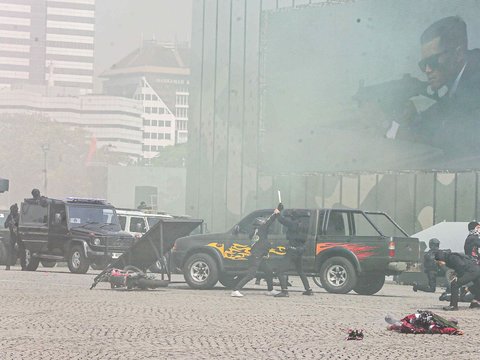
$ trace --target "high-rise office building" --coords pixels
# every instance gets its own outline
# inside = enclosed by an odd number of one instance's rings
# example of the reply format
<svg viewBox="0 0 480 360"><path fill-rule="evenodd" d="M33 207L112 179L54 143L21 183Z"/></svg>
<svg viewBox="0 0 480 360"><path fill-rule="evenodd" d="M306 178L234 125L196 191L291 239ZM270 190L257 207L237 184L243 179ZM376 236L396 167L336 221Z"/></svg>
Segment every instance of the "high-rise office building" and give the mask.
<svg viewBox="0 0 480 360"><path fill-rule="evenodd" d="M142 46L129 54L100 75L106 79L103 83L103 89L106 94L118 96L133 97L143 102L145 110L144 157L149 158L154 157L163 147L187 142L188 134L189 86L190 70L189 66L190 52L189 47L185 45L160 43L153 40L143 42ZM160 124L159 128L153 128L155 123ZM154 113L148 111L159 111ZM174 119L170 119L173 115Z"/></svg>
<svg viewBox="0 0 480 360"><path fill-rule="evenodd" d="M78 89L80 94L92 93L93 87L94 43L95 23L95 0L0 0L0 87L9 87L18 83L23 83L43 85L47 84Z"/></svg>

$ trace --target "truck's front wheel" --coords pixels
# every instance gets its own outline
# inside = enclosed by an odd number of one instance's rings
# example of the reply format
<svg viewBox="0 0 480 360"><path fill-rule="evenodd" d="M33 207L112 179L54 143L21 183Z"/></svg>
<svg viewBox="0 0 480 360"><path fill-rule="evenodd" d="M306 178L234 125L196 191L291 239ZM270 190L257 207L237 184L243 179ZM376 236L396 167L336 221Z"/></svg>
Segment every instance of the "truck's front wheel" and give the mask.
<svg viewBox="0 0 480 360"><path fill-rule="evenodd" d="M351 291L356 286L357 280L357 275L353 265L350 261L343 257L331 257L324 261L320 268L320 278L324 289L331 293L336 293L345 294Z"/></svg>
<svg viewBox="0 0 480 360"><path fill-rule="evenodd" d="M184 270L184 277L189 286L196 289L210 289L214 287L219 278L219 274L218 267L214 259L210 255L203 253L198 253L190 256L185 263Z"/></svg>
<svg viewBox="0 0 480 360"><path fill-rule="evenodd" d="M71 248L69 252L68 261L67 261L69 269L72 273L84 274L88 271L89 267L89 263L83 251L82 247L76 245Z"/></svg>
<svg viewBox="0 0 480 360"><path fill-rule="evenodd" d="M362 274L358 279L357 284L353 290L358 294L363 295L372 295L376 293L381 290L385 282L385 275L376 273L368 273L366 274Z"/></svg>

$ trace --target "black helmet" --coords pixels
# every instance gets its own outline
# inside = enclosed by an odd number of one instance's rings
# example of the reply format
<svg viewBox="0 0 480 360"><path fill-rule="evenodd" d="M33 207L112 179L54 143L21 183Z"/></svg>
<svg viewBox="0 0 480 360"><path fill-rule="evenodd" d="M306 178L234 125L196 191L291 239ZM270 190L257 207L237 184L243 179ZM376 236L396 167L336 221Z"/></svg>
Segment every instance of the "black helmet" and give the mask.
<svg viewBox="0 0 480 360"><path fill-rule="evenodd" d="M31 192L33 198L38 198L40 196L40 192L39 189L34 188Z"/></svg>
<svg viewBox="0 0 480 360"><path fill-rule="evenodd" d="M440 241L436 238L433 238L429 240L429 248L431 249L436 248L434 249L439 249L440 245Z"/></svg>
<svg viewBox="0 0 480 360"><path fill-rule="evenodd" d="M435 260L440 261L445 261L446 259L447 252L446 251L438 250L439 251L435 252Z"/></svg>
<svg viewBox="0 0 480 360"><path fill-rule="evenodd" d="M255 219L253 226L255 227L259 227L265 224L266 220L264 217L259 217Z"/></svg>
<svg viewBox="0 0 480 360"><path fill-rule="evenodd" d="M468 223L468 230L471 231L476 228L477 225L478 227L479 223L476 221L472 221Z"/></svg>

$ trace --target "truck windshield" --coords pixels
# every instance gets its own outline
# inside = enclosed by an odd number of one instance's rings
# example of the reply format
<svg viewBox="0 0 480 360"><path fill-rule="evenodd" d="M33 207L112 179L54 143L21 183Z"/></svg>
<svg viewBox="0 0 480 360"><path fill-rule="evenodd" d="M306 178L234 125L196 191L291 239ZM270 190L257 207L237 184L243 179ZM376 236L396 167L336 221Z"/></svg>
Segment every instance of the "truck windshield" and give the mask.
<svg viewBox="0 0 480 360"><path fill-rule="evenodd" d="M120 230L120 226L118 218L116 214L112 208L107 207L103 207L81 206L75 205L77 206L69 206L69 214L68 219L69 227L75 227L82 226L86 224L110 224L116 227Z"/></svg>
<svg viewBox="0 0 480 360"><path fill-rule="evenodd" d="M393 220L384 213L378 212L365 212L365 213L372 223L380 230L382 234L388 237L404 237L402 236L408 237L404 230L399 227Z"/></svg>

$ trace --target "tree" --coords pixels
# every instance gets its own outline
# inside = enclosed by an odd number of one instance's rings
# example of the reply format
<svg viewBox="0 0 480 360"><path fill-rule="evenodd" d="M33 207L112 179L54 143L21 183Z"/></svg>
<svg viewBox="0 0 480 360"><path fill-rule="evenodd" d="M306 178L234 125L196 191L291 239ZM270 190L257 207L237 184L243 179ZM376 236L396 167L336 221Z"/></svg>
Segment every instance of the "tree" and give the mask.
<svg viewBox="0 0 480 360"><path fill-rule="evenodd" d="M10 180L10 189L9 198L19 203L24 197L30 197L31 188L37 188L45 192L45 159L46 164L48 187L48 196L55 197L62 197L70 195L88 196L91 191L92 185L85 163L91 136L88 132L70 125L56 122L41 114L1 114L0 119L0 139L2 160L0 164L0 174Z"/></svg>
<svg viewBox="0 0 480 360"><path fill-rule="evenodd" d="M182 144L178 144L173 146L168 146L162 149L158 154L158 155L151 159L149 163L153 166L166 167L185 167L186 160L187 156L187 143ZM147 160L143 161L146 162Z"/></svg>

